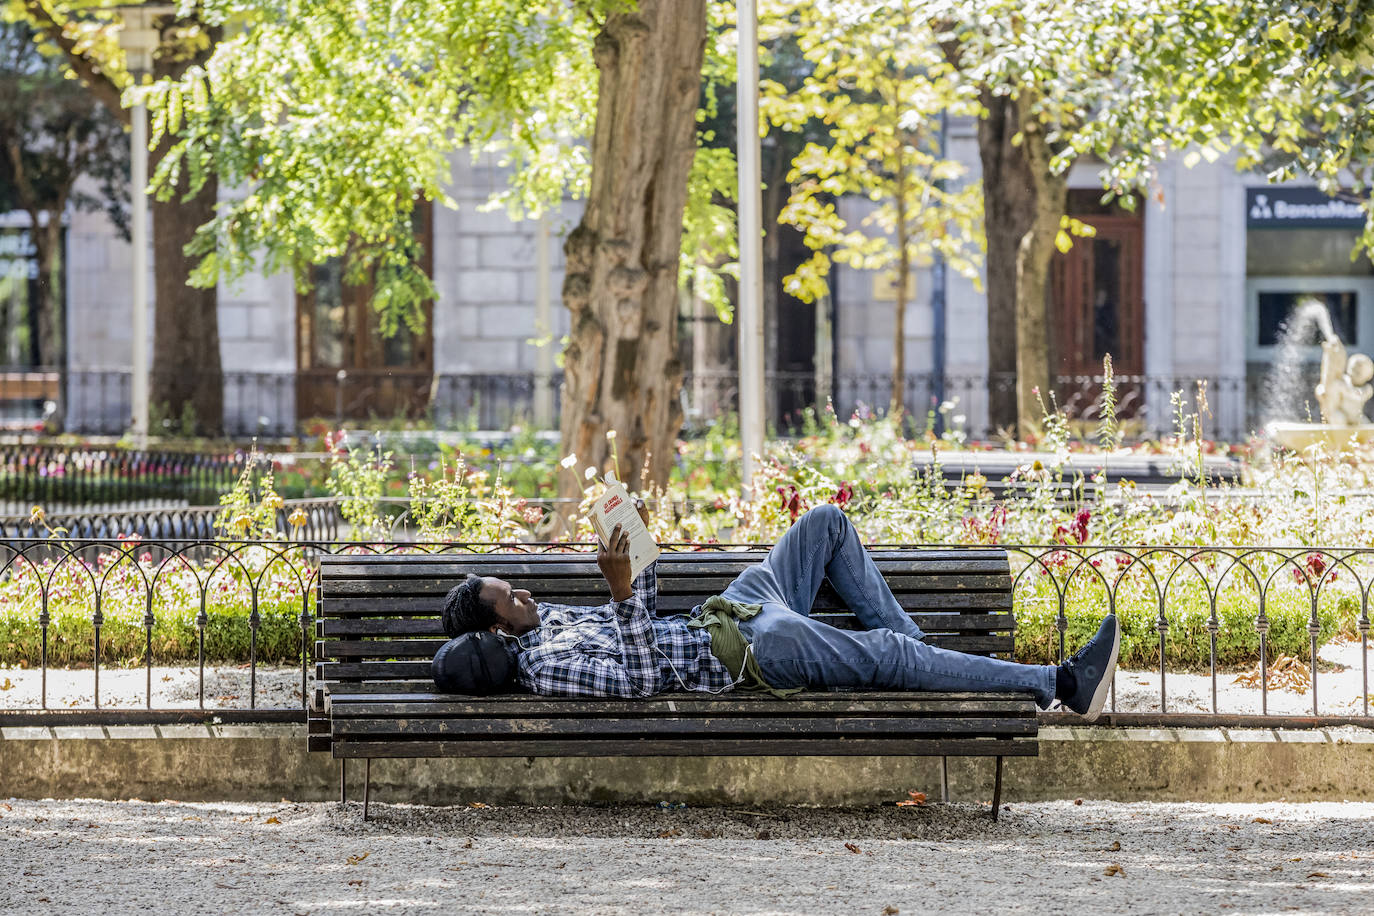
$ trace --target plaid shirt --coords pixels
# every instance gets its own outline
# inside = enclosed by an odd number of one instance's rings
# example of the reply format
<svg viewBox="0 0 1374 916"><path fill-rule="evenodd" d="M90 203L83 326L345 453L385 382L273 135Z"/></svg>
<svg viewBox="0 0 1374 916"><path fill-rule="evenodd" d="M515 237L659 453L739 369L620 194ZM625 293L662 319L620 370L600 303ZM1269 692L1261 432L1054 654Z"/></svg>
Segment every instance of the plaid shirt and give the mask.
<svg viewBox="0 0 1374 916"><path fill-rule="evenodd" d="M729 689L732 678L711 652L709 636L704 630L688 628L686 615L656 616L657 581L655 563L634 579L630 598L596 607L577 607L549 604L539 604L541 626L519 638L516 683L539 695L645 697L676 688L695 691Z"/></svg>

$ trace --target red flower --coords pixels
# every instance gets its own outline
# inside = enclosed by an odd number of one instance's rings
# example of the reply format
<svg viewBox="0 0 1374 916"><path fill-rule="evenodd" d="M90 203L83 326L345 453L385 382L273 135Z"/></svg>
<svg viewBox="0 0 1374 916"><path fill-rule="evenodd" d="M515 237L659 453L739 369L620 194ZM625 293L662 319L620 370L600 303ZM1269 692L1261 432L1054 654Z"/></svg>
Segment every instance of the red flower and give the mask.
<svg viewBox="0 0 1374 916"><path fill-rule="evenodd" d="M1293 569L1293 575L1295 582L1308 584L1314 586L1320 583L1325 573L1327 582L1336 581L1336 572L1332 568L1328 575L1329 561L1323 554L1311 553L1306 556L1303 569Z"/></svg>
<svg viewBox="0 0 1374 916"><path fill-rule="evenodd" d="M842 481L840 486L829 501L837 505L842 509L846 508L849 503L853 498L854 492L850 484L846 481Z"/></svg>
<svg viewBox="0 0 1374 916"><path fill-rule="evenodd" d="M801 495L796 486L791 484L784 486L779 484L777 491L782 501L783 508L789 512L792 521L795 522L803 510Z"/></svg>

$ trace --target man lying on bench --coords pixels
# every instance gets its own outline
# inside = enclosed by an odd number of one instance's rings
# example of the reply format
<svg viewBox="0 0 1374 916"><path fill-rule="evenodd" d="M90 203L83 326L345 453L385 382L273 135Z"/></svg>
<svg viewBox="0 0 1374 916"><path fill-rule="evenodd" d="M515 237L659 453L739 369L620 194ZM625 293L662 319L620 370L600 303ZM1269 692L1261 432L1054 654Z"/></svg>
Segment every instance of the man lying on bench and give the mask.
<svg viewBox="0 0 1374 916"><path fill-rule="evenodd" d="M594 608L537 603L530 593L498 578L471 575L447 594L442 619L448 637L486 630L504 639L519 685L538 695L644 697L675 689L719 693L741 687L783 695L806 687L963 691L1031 691L1041 709L1055 701L1092 721L1102 710L1117 660L1120 635L1115 615L1106 616L1094 637L1077 653L1058 666L1029 665L934 647L897 602L845 514L829 503L810 510L788 530L760 564L745 570L720 594L686 615L656 616L657 580L652 564L632 582L627 538L617 525L598 553L598 565L610 589L612 602ZM845 631L807 616L825 578L865 629Z"/></svg>

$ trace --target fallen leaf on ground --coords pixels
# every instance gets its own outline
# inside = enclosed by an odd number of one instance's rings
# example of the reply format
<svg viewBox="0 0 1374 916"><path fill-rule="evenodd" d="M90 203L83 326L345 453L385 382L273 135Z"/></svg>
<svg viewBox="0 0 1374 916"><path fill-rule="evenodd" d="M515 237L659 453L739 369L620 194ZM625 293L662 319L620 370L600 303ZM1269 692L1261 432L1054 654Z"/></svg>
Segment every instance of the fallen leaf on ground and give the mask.
<svg viewBox="0 0 1374 916"><path fill-rule="evenodd" d="M278 817L272 816L273 817L268 817L265 821L266 824L274 824L278 825L282 823Z"/></svg>
<svg viewBox="0 0 1374 916"><path fill-rule="evenodd" d="M857 854L861 853L861 849L856 845L847 841L844 845L851 853Z"/></svg>
<svg viewBox="0 0 1374 916"><path fill-rule="evenodd" d="M1104 870L1104 875L1109 876L1116 876L1125 877L1125 870L1117 863L1110 863Z"/></svg>
<svg viewBox="0 0 1374 916"><path fill-rule="evenodd" d="M1268 686L1272 689L1286 689L1294 692L1301 693L1309 689L1311 684L1311 675L1309 667L1294 656L1282 655L1269 668L1267 674ZM1258 661L1255 668L1237 676L1233 682L1254 688L1261 686L1263 681Z"/></svg>
<svg viewBox="0 0 1374 916"><path fill-rule="evenodd" d="M882 911L882 916L896 916L900 912L898 908L894 906L888 905Z"/></svg>
<svg viewBox="0 0 1374 916"><path fill-rule="evenodd" d="M1324 872L1317 871L1307 874L1306 878L1327 878L1331 876Z"/></svg>
<svg viewBox="0 0 1374 916"><path fill-rule="evenodd" d="M1118 851L1121 849L1121 845L1119 841L1113 841L1107 851Z"/></svg>
<svg viewBox="0 0 1374 916"><path fill-rule="evenodd" d="M347 857L347 864L351 865L355 865L359 864L363 861L370 855L370 851L357 855L351 855Z"/></svg>
<svg viewBox="0 0 1374 916"><path fill-rule="evenodd" d="M926 803L927 797L925 793L912 790L908 791L909 799L898 801L896 806L921 806Z"/></svg>
<svg viewBox="0 0 1374 916"><path fill-rule="evenodd" d="M1272 820L1264 817L1255 817L1252 822L1262 824L1271 824L1274 822Z"/></svg>
<svg viewBox="0 0 1374 916"><path fill-rule="evenodd" d="M10 678L6 677L0 684L0 690L10 690L15 686Z"/></svg>
<svg viewBox="0 0 1374 916"><path fill-rule="evenodd" d="M472 808L483 809L491 807L488 804L479 802L474 802L468 806Z"/></svg>

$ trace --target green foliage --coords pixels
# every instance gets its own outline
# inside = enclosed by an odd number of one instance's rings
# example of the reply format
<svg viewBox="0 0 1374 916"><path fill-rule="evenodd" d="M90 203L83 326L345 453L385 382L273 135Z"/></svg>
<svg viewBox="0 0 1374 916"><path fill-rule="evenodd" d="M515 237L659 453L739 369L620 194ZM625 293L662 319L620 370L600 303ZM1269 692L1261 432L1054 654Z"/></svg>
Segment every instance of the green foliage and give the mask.
<svg viewBox="0 0 1374 916"><path fill-rule="evenodd" d="M345 447L345 435L341 433L337 438L332 437L327 441L331 460L327 487L330 495L338 499L340 515L351 527L351 537L355 540L381 540L387 536L387 524L381 513L381 501L385 493L385 485L393 454L387 451Z"/></svg>
<svg viewBox="0 0 1374 916"><path fill-rule="evenodd" d="M0 97L0 206L0 211L25 210L35 213L51 213L59 219L68 205L87 211L103 210L124 239L128 239L129 145L120 122L82 85L65 77L59 59L39 48L34 31L24 22L0 21L0 81L7 89ZM84 176L99 190L98 196L77 183Z"/></svg>
<svg viewBox="0 0 1374 916"><path fill-rule="evenodd" d="M726 294L725 277L739 278L737 224L735 211L726 203L734 200L738 184L737 165L732 149L698 145L689 180L679 265L679 286L712 306L721 321L728 323L733 319L733 304Z"/></svg>
<svg viewBox="0 0 1374 916"><path fill-rule="evenodd" d="M1122 434L1117 416L1116 384L1114 377L1111 357L1108 353L1103 360L1103 378L1100 402L1100 420L1097 432L1098 443L1103 452L1111 452L1119 448L1122 440Z"/></svg>
<svg viewBox="0 0 1374 916"><path fill-rule="evenodd" d="M787 178L794 190L779 219L801 230L813 255L783 282L788 293L807 303L827 294L831 261L864 270L884 270L896 264L923 264L938 252L954 270L977 279L982 201L977 183L959 183L964 166L944 156L937 144L940 112L956 115L976 110L968 94L960 91L914 0L857 9L803 2L782 4L768 30L793 36L811 70L795 91L775 79L763 82L762 110L771 122L787 131L801 131L814 120L826 125L827 141L807 143L796 157ZM866 198L876 206L854 225L841 212L836 201L850 195Z"/></svg>
<svg viewBox="0 0 1374 916"><path fill-rule="evenodd" d="M349 282L371 280L386 334L403 322L417 328L423 318L421 304L437 293L420 268L410 214L420 198L457 206L444 191L450 155L460 150L486 151L515 171L511 185L496 196L517 215L536 215L553 199L585 187L589 163L580 143L589 125L597 81L591 54L596 20L621 4L616 0L590 0L573 4L530 4L517 0L427 0L403 5L379 0L270 3L253 0L215 0L199 5L205 23L234 26L234 36L219 43L207 65L142 90L153 116L152 139L169 133L174 141L154 180L164 198L184 171L193 191L212 171L227 185L245 188L198 235L190 250L202 259L192 281L209 286L222 276L292 269L303 284L310 265L342 257Z"/></svg>
<svg viewBox="0 0 1374 916"><path fill-rule="evenodd" d="M269 465L263 470L263 461L257 452L255 446L233 486L220 497L221 510L215 517L214 528L222 538L233 540L276 540L284 536L278 529L278 514L284 505L284 500L276 491L273 471Z"/></svg>
<svg viewBox="0 0 1374 916"><path fill-rule="evenodd" d="M1210 608L1202 588L1184 587L1171 590L1166 608L1165 661L1171 669L1206 670L1211 666ZM1235 588L1224 594L1217 603L1217 666L1226 671L1254 665L1259 653L1259 636L1255 626L1258 606L1254 592ZM1020 661L1039 664L1058 663L1057 596L1047 584L1037 583L1034 599L1023 594L1018 600L1015 658ZM1266 617L1269 624L1266 646L1270 660L1284 654L1305 659L1310 653L1310 602L1305 588L1281 589L1266 602ZM1151 669L1159 665L1160 643L1158 605L1147 600L1121 600L1115 606L1122 632L1119 662L1125 669ZM1100 588L1079 588L1065 605L1067 653L1071 653L1090 638L1109 609L1105 591ZM1334 600L1321 602L1318 609L1319 647L1338 636L1349 638L1355 635L1359 609L1358 596L1347 593Z"/></svg>

